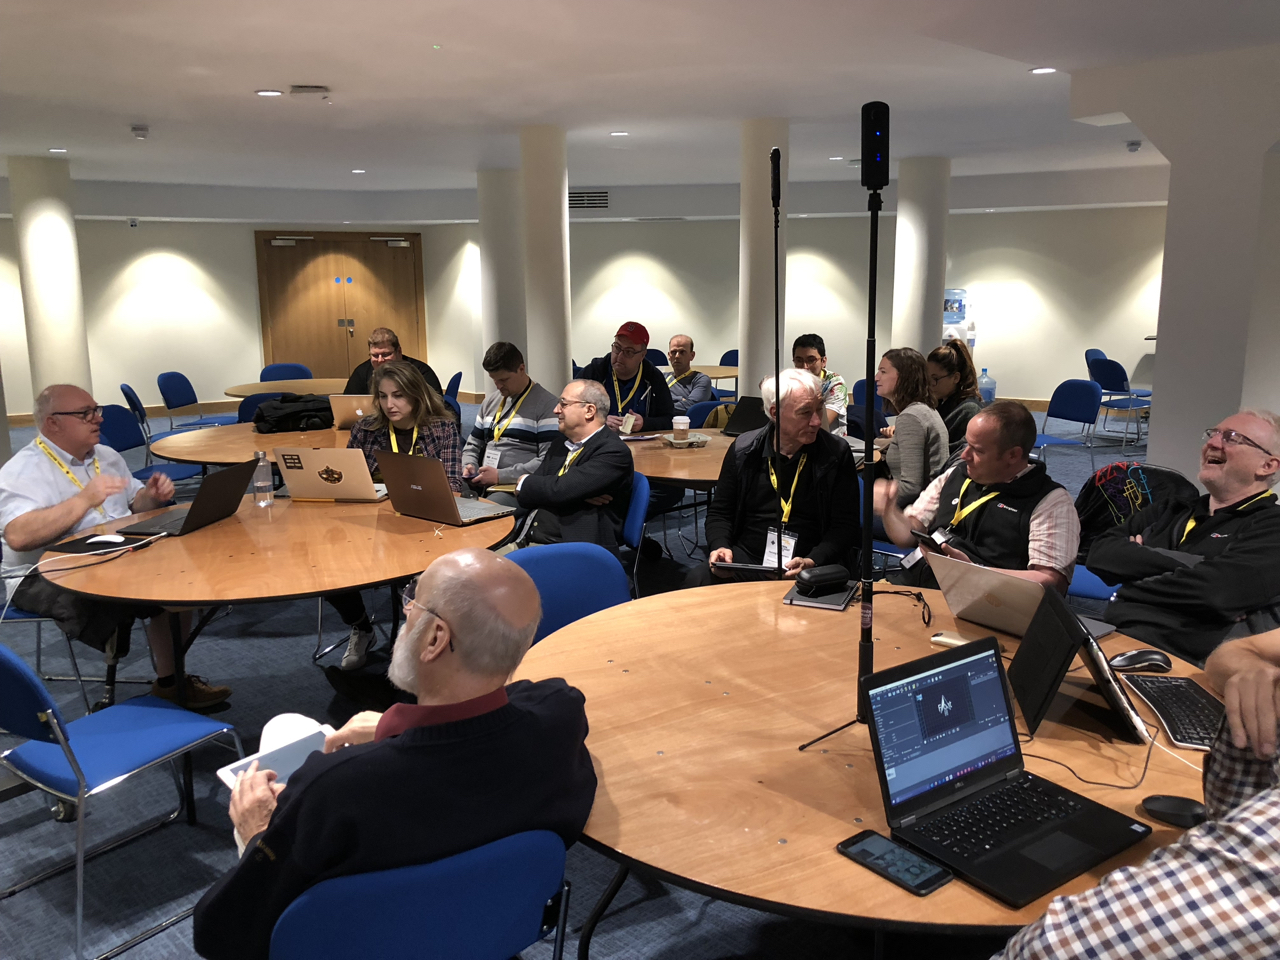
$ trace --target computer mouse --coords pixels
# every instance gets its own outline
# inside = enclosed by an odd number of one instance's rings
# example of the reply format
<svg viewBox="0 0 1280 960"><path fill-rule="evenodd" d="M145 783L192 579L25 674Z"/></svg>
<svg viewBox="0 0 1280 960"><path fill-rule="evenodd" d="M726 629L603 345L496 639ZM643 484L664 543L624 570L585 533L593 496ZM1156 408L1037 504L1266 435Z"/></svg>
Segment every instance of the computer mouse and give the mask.
<svg viewBox="0 0 1280 960"><path fill-rule="evenodd" d="M1171 795L1153 795L1142 799L1141 804L1146 814L1153 819L1176 826L1187 828L1195 827L1207 820L1206 808L1202 803L1189 798Z"/></svg>
<svg viewBox="0 0 1280 960"><path fill-rule="evenodd" d="M1168 673L1172 667L1172 662L1169 656L1162 651L1148 648L1129 651L1117 655L1110 659L1109 663L1112 668L1119 671L1142 671L1162 673Z"/></svg>
<svg viewBox="0 0 1280 960"><path fill-rule="evenodd" d="M89 538L86 542L88 544L96 544L101 543L118 544L126 542L126 537L114 534L104 534Z"/></svg>

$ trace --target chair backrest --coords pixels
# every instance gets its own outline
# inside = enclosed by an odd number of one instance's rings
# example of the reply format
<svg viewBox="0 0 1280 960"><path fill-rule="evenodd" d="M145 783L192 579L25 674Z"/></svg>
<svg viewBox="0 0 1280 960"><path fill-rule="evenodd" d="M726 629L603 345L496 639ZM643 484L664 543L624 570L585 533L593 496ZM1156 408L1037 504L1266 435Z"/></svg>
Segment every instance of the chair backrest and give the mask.
<svg viewBox="0 0 1280 960"><path fill-rule="evenodd" d="M446 394L442 399L452 411L459 425L461 421L461 407L459 402L455 396Z"/></svg>
<svg viewBox="0 0 1280 960"><path fill-rule="evenodd" d="M696 403L690 406L686 415L690 418L690 428L700 428L705 425L708 415L718 407L727 405L719 400L709 400Z"/></svg>
<svg viewBox="0 0 1280 960"><path fill-rule="evenodd" d="M668 356L660 350L655 348L649 348L646 352L646 359L652 364L657 367L668 366Z"/></svg>
<svg viewBox="0 0 1280 960"><path fill-rule="evenodd" d="M57 742L50 724L38 716L43 713L54 717L65 731L66 724L59 710L35 672L8 647L0 645L0 728L29 740L45 742Z"/></svg>
<svg viewBox="0 0 1280 960"><path fill-rule="evenodd" d="M703 424L703 429L723 429L728 423L737 405L736 403L719 403L707 416Z"/></svg>
<svg viewBox="0 0 1280 960"><path fill-rule="evenodd" d="M722 354L719 365L724 366L739 366L739 353L738 349L731 349Z"/></svg>
<svg viewBox="0 0 1280 960"><path fill-rule="evenodd" d="M104 405L102 415L103 419L100 428L102 443L118 452L122 452L146 445L146 439L135 416L125 407L115 404Z"/></svg>
<svg viewBox="0 0 1280 960"><path fill-rule="evenodd" d="M453 398L456 398L459 390L462 377L462 372L458 370L450 379L445 389L445 396Z"/></svg>
<svg viewBox="0 0 1280 960"><path fill-rule="evenodd" d="M120 389L126 401L127 406L136 418L141 426L145 429L147 424L147 415L146 410L137 393L129 384L121 383Z"/></svg>
<svg viewBox="0 0 1280 960"><path fill-rule="evenodd" d="M864 439L865 406L860 404L848 404L847 409L847 431L849 436L858 439ZM880 431L888 426L887 419L879 409L874 409L873 414L873 422L877 437Z"/></svg>
<svg viewBox="0 0 1280 960"><path fill-rule="evenodd" d="M1083 563L1094 540L1103 533L1128 520L1134 513L1151 505L1173 501L1190 503L1199 497L1199 489L1175 469L1133 461L1118 461L1099 469L1083 484L1074 506L1082 524L1078 562Z"/></svg>
<svg viewBox="0 0 1280 960"><path fill-rule="evenodd" d="M1091 380L1070 379L1059 384L1052 394L1045 416L1046 423L1051 418L1087 424L1095 424L1100 409L1102 394L1102 387L1097 381Z"/></svg>
<svg viewBox="0 0 1280 960"><path fill-rule="evenodd" d="M1105 354L1101 349L1091 348L1085 350L1084 355L1087 367L1094 359L1107 359Z"/></svg>
<svg viewBox="0 0 1280 960"><path fill-rule="evenodd" d="M866 389L867 382L864 378L854 383L851 397L852 403L861 406L865 405ZM883 411L883 398L876 394L874 398L874 409L878 411Z"/></svg>
<svg viewBox="0 0 1280 960"><path fill-rule="evenodd" d="M1097 382L1105 392L1114 393L1128 393L1130 389L1127 373L1122 365L1117 361L1105 358L1098 358L1089 362L1088 366L1091 379Z"/></svg>
<svg viewBox="0 0 1280 960"><path fill-rule="evenodd" d="M530 546L510 553L507 557L526 571L537 586L542 606L542 618L533 642L537 642L564 626L600 610L631 600L626 573L616 557L598 544L581 542L567 542L554 544Z"/></svg>
<svg viewBox="0 0 1280 960"><path fill-rule="evenodd" d="M158 375L157 382L162 398L167 409L172 410L197 404L197 397L189 380L183 373L171 371Z"/></svg>
<svg viewBox="0 0 1280 960"><path fill-rule="evenodd" d="M260 405L265 401L278 399L283 395L279 393L260 393L250 395L240 402L238 409L238 422L244 423L253 422L254 415ZM274 378L278 380L287 378Z"/></svg>
<svg viewBox="0 0 1280 960"><path fill-rule="evenodd" d="M270 960L362 960L371 956L429 958L443 960L492 960L514 956L542 937L544 905L560 891L564 876L565 848L560 836L550 831L526 831L435 862L324 880L306 890L282 912L271 935Z"/></svg>
<svg viewBox="0 0 1280 960"><path fill-rule="evenodd" d="M584 368L576 363L576 360L571 359L573 378L578 379L581 373Z"/></svg>
<svg viewBox="0 0 1280 960"><path fill-rule="evenodd" d="M633 549L639 549L643 534L645 520L650 498L650 486L648 478L637 472L633 474L631 498L623 528L623 539L625 544Z"/></svg>
<svg viewBox="0 0 1280 960"><path fill-rule="evenodd" d="M260 381L272 381L302 379L313 379L312 371L302 363L272 363L264 367L260 374Z"/></svg>

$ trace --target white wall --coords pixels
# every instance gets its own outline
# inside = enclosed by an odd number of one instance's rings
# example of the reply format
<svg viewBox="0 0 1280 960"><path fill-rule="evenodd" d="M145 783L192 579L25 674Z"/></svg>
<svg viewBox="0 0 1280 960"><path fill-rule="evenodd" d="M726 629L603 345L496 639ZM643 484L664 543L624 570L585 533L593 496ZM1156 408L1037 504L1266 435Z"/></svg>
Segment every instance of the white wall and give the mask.
<svg viewBox="0 0 1280 960"><path fill-rule="evenodd" d="M492 385L484 375L479 363L483 353L481 317L481 281L480 232L478 224L449 224L422 228L424 285L428 333L427 359L444 386L457 371L463 372L460 390L483 392Z"/></svg>

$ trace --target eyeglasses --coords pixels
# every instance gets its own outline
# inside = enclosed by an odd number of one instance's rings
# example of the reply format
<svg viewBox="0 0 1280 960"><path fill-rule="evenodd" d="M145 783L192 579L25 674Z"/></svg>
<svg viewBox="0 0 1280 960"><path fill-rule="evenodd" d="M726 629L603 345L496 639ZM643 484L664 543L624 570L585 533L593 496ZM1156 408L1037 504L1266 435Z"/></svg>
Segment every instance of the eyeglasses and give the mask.
<svg viewBox="0 0 1280 960"><path fill-rule="evenodd" d="M643 348L629 349L625 349L618 343L616 342L611 345L611 352L616 355L628 358L633 358L642 355L647 351Z"/></svg>
<svg viewBox="0 0 1280 960"><path fill-rule="evenodd" d="M416 606L448 626L452 635L452 627L437 611L416 600L416 593L419 577L413 577L401 592L402 608L406 610L411 606ZM451 637L449 641L449 647L452 652L455 648Z"/></svg>
<svg viewBox="0 0 1280 960"><path fill-rule="evenodd" d="M958 370L956 373L939 375L929 375L929 378L932 384L936 386L941 382L954 376L958 376Z"/></svg>
<svg viewBox="0 0 1280 960"><path fill-rule="evenodd" d="M56 416L68 416L77 418L86 423L90 423L95 419L101 419L104 411L104 407L99 405L75 411L54 411L49 415Z"/></svg>
<svg viewBox="0 0 1280 960"><path fill-rule="evenodd" d="M593 405L590 401L574 400L567 400L563 398L559 398L557 402L559 406L563 408L566 407L579 404L584 405Z"/></svg>
<svg viewBox="0 0 1280 960"><path fill-rule="evenodd" d="M1218 427L1210 427L1204 433L1204 440L1207 442L1220 436L1223 443L1227 445L1246 445L1254 448L1270 456L1277 456L1247 436L1234 430L1224 430Z"/></svg>

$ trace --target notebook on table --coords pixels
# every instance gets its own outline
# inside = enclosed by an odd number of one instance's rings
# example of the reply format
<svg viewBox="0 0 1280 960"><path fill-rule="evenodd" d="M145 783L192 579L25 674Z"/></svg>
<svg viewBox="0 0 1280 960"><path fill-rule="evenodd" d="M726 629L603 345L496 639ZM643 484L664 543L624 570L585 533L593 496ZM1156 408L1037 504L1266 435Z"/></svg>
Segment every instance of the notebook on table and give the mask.
<svg viewBox="0 0 1280 960"><path fill-rule="evenodd" d="M437 459L377 450L375 455L393 507L398 513L447 525L460 526L513 514L516 508L484 500L457 498L450 487L443 463Z"/></svg>
<svg viewBox="0 0 1280 960"><path fill-rule="evenodd" d="M998 646L990 637L873 674L865 680L872 745L887 818L893 838L948 866L957 876L1015 908L1021 908L1150 835L1151 827L1025 770Z"/></svg>
<svg viewBox="0 0 1280 960"><path fill-rule="evenodd" d="M154 517L116 530L120 534L183 536L231 516L238 510L258 464L255 459L222 470L211 472L203 478L193 503L173 507Z"/></svg>

